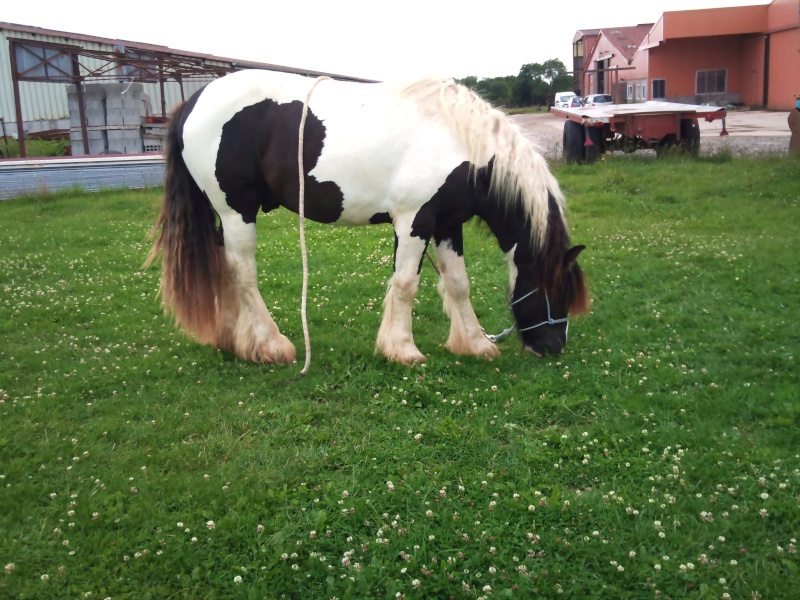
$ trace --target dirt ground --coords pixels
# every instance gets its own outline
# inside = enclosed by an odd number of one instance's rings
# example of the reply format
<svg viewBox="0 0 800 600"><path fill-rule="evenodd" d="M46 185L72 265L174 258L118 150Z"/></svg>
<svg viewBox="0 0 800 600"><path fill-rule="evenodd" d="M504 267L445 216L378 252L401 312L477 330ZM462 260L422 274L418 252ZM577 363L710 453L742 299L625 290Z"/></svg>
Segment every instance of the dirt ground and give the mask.
<svg viewBox="0 0 800 600"><path fill-rule="evenodd" d="M737 155L775 152L780 153L788 152L791 133L788 124L788 112L756 111L734 111L729 113L725 120L725 128L729 135L721 137L722 127L721 120L710 122L700 121L701 138L700 143L700 152L704 154L712 154L726 149ZM537 114L516 115L509 117L533 143L537 145L542 153L550 158L560 158L561 152L563 125L563 117L547 113Z"/></svg>

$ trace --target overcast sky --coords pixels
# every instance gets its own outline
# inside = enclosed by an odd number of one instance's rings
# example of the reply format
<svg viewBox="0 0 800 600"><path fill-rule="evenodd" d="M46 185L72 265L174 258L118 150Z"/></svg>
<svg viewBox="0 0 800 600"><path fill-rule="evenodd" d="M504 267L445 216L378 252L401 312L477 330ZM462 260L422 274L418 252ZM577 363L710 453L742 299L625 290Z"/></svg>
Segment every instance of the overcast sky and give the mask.
<svg viewBox="0 0 800 600"><path fill-rule="evenodd" d="M98 36L163 45L176 49L381 80L421 75L492 77L517 74L521 65L557 58L571 69L571 42L576 30L625 26L655 22L663 12L726 6L768 4L770 0L483 0L404 0L397 2L372 0L243 0L148 1L137 3L103 0L5 0L0 11L1 21Z"/></svg>

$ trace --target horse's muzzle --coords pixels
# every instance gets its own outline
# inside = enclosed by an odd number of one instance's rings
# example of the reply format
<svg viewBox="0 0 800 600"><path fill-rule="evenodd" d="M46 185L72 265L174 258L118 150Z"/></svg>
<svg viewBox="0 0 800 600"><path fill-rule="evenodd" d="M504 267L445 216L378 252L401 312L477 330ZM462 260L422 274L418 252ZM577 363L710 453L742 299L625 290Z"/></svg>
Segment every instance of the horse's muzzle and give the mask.
<svg viewBox="0 0 800 600"><path fill-rule="evenodd" d="M554 355L560 355L564 353L564 347L560 345L558 346L552 346L548 345L542 348L534 348L530 346L526 345L525 350L531 353L540 358L544 357L546 353Z"/></svg>

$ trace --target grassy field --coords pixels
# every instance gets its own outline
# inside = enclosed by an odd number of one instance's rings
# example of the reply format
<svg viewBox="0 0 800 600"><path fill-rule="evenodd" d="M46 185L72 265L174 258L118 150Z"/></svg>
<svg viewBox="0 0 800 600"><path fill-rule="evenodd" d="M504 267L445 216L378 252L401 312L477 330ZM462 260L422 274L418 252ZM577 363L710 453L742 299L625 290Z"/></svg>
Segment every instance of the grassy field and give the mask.
<svg viewBox="0 0 800 600"><path fill-rule="evenodd" d="M789 598L797 596L800 525L800 308L800 274L797 257L800 163L786 158L736 159L722 156L692 161L612 158L587 167L557 167L557 174L569 199L573 240L589 247L580 258L592 288L593 311L570 324L570 344L562 357L535 359L509 337L496 361L454 357L443 348L448 329L431 269L425 264L415 318L415 341L429 357L426 367L405 368L372 355L394 245L389 227L346 229L309 225L312 362L309 375L297 381L300 366L251 365L188 340L162 315L157 294L159 269L141 270L159 200L157 191L49 197L0 203L0 567L0 597L7 598L637 598ZM301 261L295 216L281 211L259 219L260 286L270 310L303 357L300 318ZM475 309L489 333L508 327L505 259L483 229L469 226L466 255Z"/></svg>

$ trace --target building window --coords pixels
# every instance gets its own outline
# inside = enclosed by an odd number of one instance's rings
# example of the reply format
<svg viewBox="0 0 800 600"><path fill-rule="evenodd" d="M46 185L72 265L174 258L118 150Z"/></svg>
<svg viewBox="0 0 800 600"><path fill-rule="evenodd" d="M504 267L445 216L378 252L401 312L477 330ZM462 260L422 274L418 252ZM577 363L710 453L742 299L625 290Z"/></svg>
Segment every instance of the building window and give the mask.
<svg viewBox="0 0 800 600"><path fill-rule="evenodd" d="M627 86L627 98L628 100L632 100L633 98L633 85L629 84Z"/></svg>
<svg viewBox="0 0 800 600"><path fill-rule="evenodd" d="M583 40L581 39L576 42L573 46L573 56L576 57L583 57Z"/></svg>
<svg viewBox="0 0 800 600"><path fill-rule="evenodd" d="M719 70L713 70L697 71L696 80L696 92L698 95L705 94L710 94L725 93L727 90L727 71L723 69Z"/></svg>
<svg viewBox="0 0 800 600"><path fill-rule="evenodd" d="M657 99L661 99L666 98L666 79L652 79L652 98Z"/></svg>

